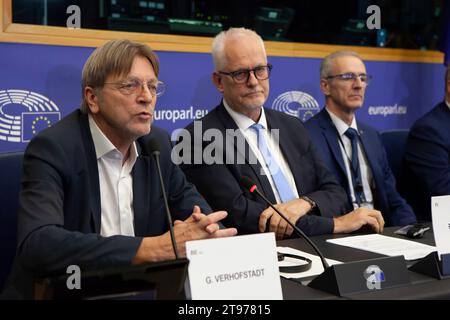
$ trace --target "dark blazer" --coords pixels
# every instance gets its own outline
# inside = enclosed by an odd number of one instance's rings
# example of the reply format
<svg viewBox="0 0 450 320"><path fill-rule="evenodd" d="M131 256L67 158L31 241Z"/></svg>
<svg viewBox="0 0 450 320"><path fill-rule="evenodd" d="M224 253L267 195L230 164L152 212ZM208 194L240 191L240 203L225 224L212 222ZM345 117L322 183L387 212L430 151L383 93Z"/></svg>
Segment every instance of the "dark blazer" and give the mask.
<svg viewBox="0 0 450 320"><path fill-rule="evenodd" d="M168 134L162 130L153 126L150 134L137 140L138 151L139 155L133 168L133 200L135 237L123 236L100 237L101 217L101 210L98 166L93 142L88 123L88 117L77 110L66 117L52 127L43 131L29 143L24 156L22 183L18 221L18 256L20 267L36 276L40 276L65 271L68 266L74 264L79 266L83 270L129 265L135 255L143 237L160 235L168 230L161 189L154 160L147 152L146 143L151 138L156 138L159 142L161 150L161 168L173 218L182 220L189 217L195 204L199 205L207 214L212 210L192 185L187 182L183 173L171 160L171 143Z"/></svg>
<svg viewBox="0 0 450 320"><path fill-rule="evenodd" d="M411 208L399 194L396 188L396 182L388 163L387 157L378 132L374 129L358 121L358 128L360 135L360 140L364 148L365 153L374 178L375 186L375 190L372 190L374 197L374 208L382 212L387 226L397 226L404 225L415 222L416 218ZM336 130L327 111L323 108L321 112L306 122L306 126L314 143L327 166L335 176L340 184L345 190L349 190L349 186L343 157L340 148ZM347 194L347 211L353 210L353 207L349 191Z"/></svg>
<svg viewBox="0 0 450 320"><path fill-rule="evenodd" d="M228 226L236 227L241 234L258 232L258 223L260 214L268 207L263 201L240 186L239 181L242 176L247 176L252 179L273 204L276 200L266 176L261 174L262 168L259 162L249 161L249 146L243 137L241 141L245 141L245 158L237 159L236 155L240 154L235 143L230 143L226 141L238 127L221 103L197 123L201 123L202 129L198 130L201 134L208 130L215 129L223 139L218 138L224 147L216 150L217 159L226 164L208 164L202 161L192 164L185 162L181 167L184 171L189 181L193 182L214 210L226 210L230 214L224 222ZM265 109L269 129L279 129L279 135L280 148L293 174L299 195L307 195L317 203L318 210L303 217L297 222L297 226L310 235L332 233L334 226L332 217L344 213L346 201L345 193L326 168L311 144L306 131L300 120L277 111ZM197 151L197 157L209 145L211 141L200 141L203 139L195 139L194 122L186 128L192 138L189 144L181 142L175 148L182 146L189 146L194 148L190 151ZM227 160L231 153L235 155L233 161ZM240 165L236 160L242 160Z"/></svg>
<svg viewBox="0 0 450 320"><path fill-rule="evenodd" d="M443 102L435 106L435 107L416 122L411 129L408 137L405 154L405 172L409 182L407 186L408 191L407 193L419 219L427 220L431 220L431 196L450 195L450 108Z"/></svg>

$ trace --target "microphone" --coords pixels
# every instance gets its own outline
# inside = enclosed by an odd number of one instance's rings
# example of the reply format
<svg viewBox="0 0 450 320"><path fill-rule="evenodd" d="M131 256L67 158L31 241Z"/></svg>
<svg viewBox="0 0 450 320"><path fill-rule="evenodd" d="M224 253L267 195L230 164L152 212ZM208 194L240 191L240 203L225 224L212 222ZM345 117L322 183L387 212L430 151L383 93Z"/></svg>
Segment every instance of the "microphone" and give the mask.
<svg viewBox="0 0 450 320"><path fill-rule="evenodd" d="M305 233L292 223L290 222L288 218L277 209L262 193L258 190L256 185L249 177L243 176L240 180L240 185L252 193L255 193L261 198L287 222L295 231L297 235L305 239L307 242L314 250L317 253L321 260L321 261L325 271L329 266L320 250L318 248L309 238Z"/></svg>
<svg viewBox="0 0 450 320"><path fill-rule="evenodd" d="M147 145L148 149L152 155L155 160L159 177L161 190L163 196L167 219L168 220L171 239L172 244L176 259L179 259L179 255L173 229L172 218L169 209L168 202L161 170L160 163L160 147L158 141L153 138L148 141Z"/></svg>

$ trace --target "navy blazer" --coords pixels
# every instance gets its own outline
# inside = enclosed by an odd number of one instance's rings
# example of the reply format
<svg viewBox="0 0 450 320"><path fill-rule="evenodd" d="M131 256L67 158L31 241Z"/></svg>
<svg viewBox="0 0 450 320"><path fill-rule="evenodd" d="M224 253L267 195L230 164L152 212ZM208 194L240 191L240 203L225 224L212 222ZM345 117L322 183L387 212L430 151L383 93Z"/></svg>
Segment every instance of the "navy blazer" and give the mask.
<svg viewBox="0 0 450 320"><path fill-rule="evenodd" d="M272 203L276 202L269 180L262 172L262 168L259 162L249 160L251 150L245 139L245 159L236 159L239 152L235 143L229 143L233 138L227 140L238 127L226 110L224 106L220 104L198 122L202 127L199 132L195 132L193 122L186 128L192 138L195 134L202 134L209 130L214 129L221 134L223 147L216 150L217 159L222 160L224 164L208 164L203 161L191 164L185 163L181 166L189 181L193 182L214 210L227 210L229 215L223 223L230 227L236 227L240 233L257 233L260 214L267 208L266 203L240 186L239 182L242 176L247 176L252 179ZM269 129L279 129L279 138L280 148L292 172L300 196L307 195L317 203L319 210L309 213L297 221L297 226L309 235L332 233L334 228L333 216L345 213L346 198L345 193L325 166L311 144L302 122L298 119L277 111L265 109ZM197 156L201 156L198 152L205 149L212 142L199 139L191 139L192 152L198 151ZM227 159L231 154L236 155L232 162ZM175 147L183 146L183 141ZM244 160L239 164L236 160Z"/></svg>
<svg viewBox="0 0 450 320"><path fill-rule="evenodd" d="M435 107L416 122L411 129L408 137L405 154L405 177L407 177L409 182L405 187L407 190L408 199L415 209L418 218L431 221L431 196L450 195L450 108L443 102L435 106Z"/></svg>
<svg viewBox="0 0 450 320"><path fill-rule="evenodd" d="M132 171L133 181L133 200L135 237L127 236L102 237L100 233L101 223L101 211L99 177L95 150L88 122L88 116L77 110L66 117L52 127L45 130L36 136L29 144L24 155L24 159L18 223L18 256L20 267L36 276L41 276L65 271L68 265L76 264L83 270L129 265L134 257L143 237L160 235L168 230L162 194L154 160L147 152L146 142L151 138L156 138L159 142L161 150L161 169L173 219L184 220L190 216L194 205L199 205L205 213L211 212L210 207L192 185L187 182L183 173L171 160L171 140L166 132L153 126L150 134L137 140L138 156Z"/></svg>
<svg viewBox="0 0 450 320"><path fill-rule="evenodd" d="M372 190L374 197L374 208L382 212L387 226L399 226L414 223L416 218L411 208L397 191L396 186L395 178L389 166L386 154L378 132L374 129L358 121L358 128L360 135L360 140L364 148L365 153L371 169L375 184L375 190ZM320 113L307 121L306 126L314 143L328 168L332 171L341 185L347 190L349 190L349 185L343 157L339 145L339 141L337 136L337 132L327 111L323 108ZM353 210L353 206L349 192L347 192L347 211Z"/></svg>

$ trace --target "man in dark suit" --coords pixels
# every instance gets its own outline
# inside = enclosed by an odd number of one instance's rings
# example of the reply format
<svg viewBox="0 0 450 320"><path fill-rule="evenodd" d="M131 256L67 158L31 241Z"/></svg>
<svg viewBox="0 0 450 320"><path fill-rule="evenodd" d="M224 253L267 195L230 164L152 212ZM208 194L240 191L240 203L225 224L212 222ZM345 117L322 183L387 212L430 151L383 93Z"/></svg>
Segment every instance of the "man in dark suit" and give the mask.
<svg viewBox="0 0 450 320"><path fill-rule="evenodd" d="M235 227L242 233L274 231L278 239L292 236L293 229L272 209L264 202L239 185L242 176L250 177L267 196L291 221L310 235L330 233L351 232L368 223L376 232L383 229L382 217L375 210L358 210L343 216L346 201L345 194L325 167L310 141L303 125L299 119L262 107L269 93L269 77L272 66L268 63L263 41L255 32L242 28L233 28L217 35L213 43L212 51L215 67L212 77L214 84L223 95L223 102L202 119L191 124L180 136L179 143L173 150L181 155L182 168L190 181L194 183L213 209L222 208L230 212L223 224Z"/></svg>
<svg viewBox="0 0 450 320"><path fill-rule="evenodd" d="M437 105L429 112L419 119L416 122L411 129L407 141L405 155L405 162L406 166L405 173L411 183L406 186L408 199L413 206L419 219L431 221L431 197L435 196L450 195L450 64L445 72L445 100Z"/></svg>
<svg viewBox="0 0 450 320"><path fill-rule="evenodd" d="M355 112L363 106L365 91L370 79L363 62L356 53L347 51L339 51L326 56L321 65L320 76L320 87L325 96L325 106L322 111L307 122L306 126L314 143L326 165L334 174L340 184L347 192L347 209L362 207L374 208L382 212L386 225L403 225L414 223L416 219L412 209L399 194L396 189L395 179L390 169L383 145L376 130L356 120Z"/></svg>
<svg viewBox="0 0 450 320"><path fill-rule="evenodd" d="M65 272L69 265L78 265L82 271L175 259L155 164L147 149L147 141L154 137L161 146L162 175L166 177L164 187L168 196L170 209L176 221L174 231L180 254L184 258L186 241L191 240L235 235L236 229L219 229L218 222L226 216L226 211L211 213L210 207L192 185L187 182L183 173L170 159L171 144L167 133L155 127L150 131L157 96L163 92L163 83L158 80L159 64L156 56L148 46L126 40L114 40L96 49L84 65L82 81L83 101L81 109L70 114L54 126L42 132L30 142L25 153L19 214L18 251L19 266L34 276L44 276L50 274ZM19 288L24 297L30 298L31 286ZM18 273L11 281L22 281Z"/></svg>

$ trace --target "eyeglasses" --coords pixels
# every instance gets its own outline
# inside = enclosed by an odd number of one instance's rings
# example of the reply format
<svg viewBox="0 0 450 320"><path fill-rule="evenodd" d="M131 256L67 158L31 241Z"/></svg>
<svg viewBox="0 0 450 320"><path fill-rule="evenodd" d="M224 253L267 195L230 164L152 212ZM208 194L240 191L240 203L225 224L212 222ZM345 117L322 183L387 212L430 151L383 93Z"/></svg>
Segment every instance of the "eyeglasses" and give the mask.
<svg viewBox="0 0 450 320"><path fill-rule="evenodd" d="M144 82L136 78L132 78L134 79L129 79L122 82L110 83L103 83L106 84L114 85L122 94L127 95L137 95L141 93L145 84L152 96L161 96L165 92L166 86L162 81L156 81L158 82L152 81Z"/></svg>
<svg viewBox="0 0 450 320"><path fill-rule="evenodd" d="M345 74L340 74L326 77L326 79L331 79L336 78L343 81L349 82L354 81L358 78L361 79L359 80L367 85L368 85L370 81L372 78L373 77L364 73L359 74L351 73L343 73Z"/></svg>
<svg viewBox="0 0 450 320"><path fill-rule="evenodd" d="M248 82L250 75L252 71L256 79L261 80L265 80L269 78L271 71L273 67L271 64L267 64L269 65L256 67L253 69L242 69L235 71L231 72L227 72L219 71L219 74L227 75L232 77L233 80L237 83L244 83Z"/></svg>

